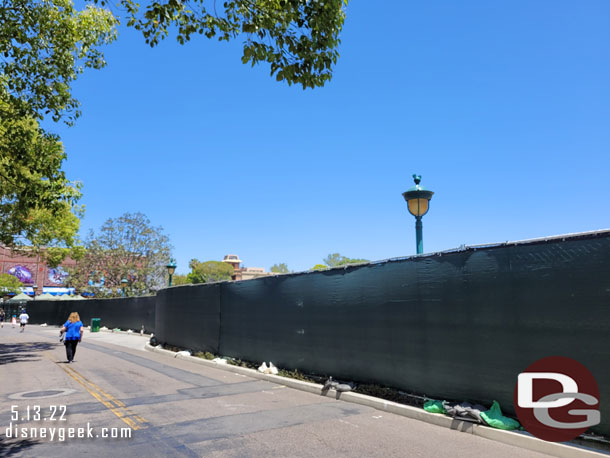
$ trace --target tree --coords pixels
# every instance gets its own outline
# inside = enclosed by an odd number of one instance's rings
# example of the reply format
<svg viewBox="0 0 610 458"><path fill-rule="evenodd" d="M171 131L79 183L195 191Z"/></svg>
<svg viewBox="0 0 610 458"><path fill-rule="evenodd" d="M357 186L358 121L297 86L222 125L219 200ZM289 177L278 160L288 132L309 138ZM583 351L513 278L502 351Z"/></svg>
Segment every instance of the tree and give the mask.
<svg viewBox="0 0 610 458"><path fill-rule="evenodd" d="M47 247L42 254L46 262L49 267L57 267L68 255L72 259L78 262L82 260L86 253L86 249L82 246L76 245L70 248L58 247Z"/></svg>
<svg viewBox="0 0 610 458"><path fill-rule="evenodd" d="M2 89L0 86L0 243L12 247L29 244L37 248L43 246L72 247L79 228L79 217L84 209L76 204L81 196L79 184L68 181L61 167L66 156L62 146L57 137L43 131L33 117L20 117L16 109L6 101L6 92L2 98Z"/></svg>
<svg viewBox="0 0 610 458"><path fill-rule="evenodd" d="M337 253L333 253L328 255L323 261L326 266L331 267L336 267L349 264L366 263L371 261L366 259L362 259L354 258L355 259L348 258Z"/></svg>
<svg viewBox="0 0 610 458"><path fill-rule="evenodd" d="M70 85L85 68L101 68L106 64L98 47L113 40L116 35L116 20L109 11L91 5L80 11L75 10L70 0L4 0L0 10L0 242L11 247L22 245L71 247L79 228L79 218L83 209L75 205L80 197L79 184L68 182L61 167L66 156L58 137L44 131L36 122L49 114L56 121L65 115L68 123L78 116L78 102L72 97Z"/></svg>
<svg viewBox="0 0 610 458"><path fill-rule="evenodd" d="M217 37L219 41L227 41L242 36L244 40L242 62L254 65L261 62L269 63L271 77L275 75L276 81L285 81L289 84L300 84L304 89L322 86L331 79L333 66L338 57L339 34L344 23L347 0L227 0L222 5L214 3L208 8L205 0L193 0L186 2L176 0L152 1L144 4L142 8L132 0L121 0L117 2L127 10L128 24L141 31L147 43L154 47L169 34L169 30L176 30L176 40L182 45L196 34L204 35L208 38ZM110 0L97 0L99 4L106 5Z"/></svg>
<svg viewBox="0 0 610 458"><path fill-rule="evenodd" d="M218 261L213 261L201 262L196 259L192 259L189 264L191 271L187 276L187 279L193 284L214 282L230 280L234 272L233 266L227 263Z"/></svg>
<svg viewBox="0 0 610 458"><path fill-rule="evenodd" d="M178 286L182 285L191 284L192 283L188 280L188 276L186 275L174 274L172 280L172 285L174 286Z"/></svg>
<svg viewBox="0 0 610 458"><path fill-rule="evenodd" d="M101 48L115 39L118 20L106 7L110 0L90 0L83 10L77 10L71 0L3 0L0 11L0 118L2 125L0 152L0 242L14 246L16 239L26 240L35 245L47 245L68 248L73 244L78 225L79 210L74 206L80 195L78 186L68 183L61 168L65 155L57 137L43 131L35 121L50 115L54 121L62 120L71 125L79 115L79 103L72 95L71 85L86 68L101 69L106 63ZM207 10L204 0L192 0L189 4L178 0L150 1L141 7L132 0L118 0L118 6L125 10L128 25L141 31L147 43L154 47L174 29L177 33L176 38L182 45L196 33L226 41L244 37L242 62L254 64L267 62L277 80L312 88L323 85L332 77L332 68L338 57L339 34L344 23L346 0L233 0ZM56 251L54 259L64 252Z"/></svg>
<svg viewBox="0 0 610 458"><path fill-rule="evenodd" d="M290 273L290 271L286 263L282 263L278 264L274 264L270 269L271 272L278 273Z"/></svg>
<svg viewBox="0 0 610 458"><path fill-rule="evenodd" d="M8 274L0 274L0 295L5 295L9 293L14 293L18 294L20 292L23 285L15 276Z"/></svg>
<svg viewBox="0 0 610 458"><path fill-rule="evenodd" d="M55 122L65 115L68 123L79 116L78 101L73 98L71 92L71 83L87 68L99 69L105 66L104 57L99 48L115 39L117 21L110 11L89 4L81 11L76 10L71 0L4 0L0 12L0 85L5 89L8 101L15 109L20 117L43 117L49 113Z"/></svg>
<svg viewBox="0 0 610 458"><path fill-rule="evenodd" d="M168 238L161 227L152 227L149 219L142 213L126 213L120 217L108 219L102 226L98 234L91 233L85 243L85 252L75 268L68 269L70 275L69 280L70 285L82 290L92 290L98 296L106 295L115 296L122 294L116 290L127 286L131 294L145 295L150 294L166 285L166 265L170 255L171 247ZM127 285L124 284L123 279L127 280Z"/></svg>
<svg viewBox="0 0 610 458"><path fill-rule="evenodd" d="M317 264L310 269L310 270L315 271L319 271L328 269L328 266L321 264Z"/></svg>
<svg viewBox="0 0 610 458"><path fill-rule="evenodd" d="M240 37L244 39L242 62L254 65L263 62L267 63L276 80L311 88L322 86L332 78L332 68L338 57L339 34L344 23L347 0L232 0L206 7L206 0L194 0L183 2L178 0L148 1L141 5L131 0L118 0L115 11L123 10L127 24L141 31L146 42L154 47L172 31L176 31L176 40L182 45L197 34L210 38L217 37L219 41L229 41ZM86 68L100 69L106 65L101 48L116 39L118 20L105 6L115 6L110 0L89 0L83 10L77 10L71 0L4 0L0 12L0 85L6 89L10 102L19 112L20 117L27 115L42 118L48 114L56 121L63 118L70 124L80 115L78 101L72 96L71 85Z"/></svg>
<svg viewBox="0 0 610 458"><path fill-rule="evenodd" d="M33 237L36 227L44 240L54 233L69 237L65 244L69 246L77 224L73 203L80 195L77 187L67 185L60 165L65 156L56 136L45 133L34 121L49 115L55 121L63 119L70 125L79 115L79 103L72 95L71 85L86 68L99 69L107 65L100 48L116 39L118 19L105 7L110 0L90 0L83 10L77 10L71 0L3 0L0 10L0 120L14 123L2 126L1 179L10 189L0 189L0 204L3 208L0 235L9 246L15 237ZM154 47L174 29L177 33L176 38L182 45L196 33L226 41L244 36L242 62L254 64L267 62L277 80L313 88L322 85L332 77L332 67L338 57L339 34L344 22L347 0L236 0L224 2L223 7L206 8L204 0L192 0L189 4L178 0L150 1L141 7L132 0L119 0L117 6L124 8L128 24L141 31L147 43ZM37 132L36 138L27 135L24 142L19 131ZM36 150L36 154L20 156L21 152ZM38 188L24 192L32 182ZM30 178L25 173L28 169L35 170ZM37 143L36 148L29 148L28 142ZM55 226L49 231L49 221Z"/></svg>

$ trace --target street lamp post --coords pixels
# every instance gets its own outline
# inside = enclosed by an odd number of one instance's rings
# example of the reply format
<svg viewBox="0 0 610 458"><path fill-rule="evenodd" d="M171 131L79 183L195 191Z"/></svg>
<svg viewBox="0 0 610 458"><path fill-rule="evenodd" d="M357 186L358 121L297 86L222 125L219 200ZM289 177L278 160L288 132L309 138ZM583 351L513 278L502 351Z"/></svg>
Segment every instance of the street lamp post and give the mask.
<svg viewBox="0 0 610 458"><path fill-rule="evenodd" d="M171 287L172 285L172 281L174 273L175 273L176 265L175 259L171 258L169 262L166 266L169 276L169 285L167 286Z"/></svg>
<svg viewBox="0 0 610 458"><path fill-rule="evenodd" d="M126 287L128 283L127 277L126 279L125 277L121 279L121 287L122 297L126 297Z"/></svg>
<svg viewBox="0 0 610 458"><path fill-rule="evenodd" d="M33 290L33 298L35 301L36 297L36 293L38 288L38 285L37 284L33 284L32 288Z"/></svg>
<svg viewBox="0 0 610 458"><path fill-rule="evenodd" d="M416 254L423 254L423 232L422 217L428 212L429 206L429 201L435 193L420 186L421 176L414 174L413 178L416 185L403 193L403 196L408 205L408 210L416 219Z"/></svg>

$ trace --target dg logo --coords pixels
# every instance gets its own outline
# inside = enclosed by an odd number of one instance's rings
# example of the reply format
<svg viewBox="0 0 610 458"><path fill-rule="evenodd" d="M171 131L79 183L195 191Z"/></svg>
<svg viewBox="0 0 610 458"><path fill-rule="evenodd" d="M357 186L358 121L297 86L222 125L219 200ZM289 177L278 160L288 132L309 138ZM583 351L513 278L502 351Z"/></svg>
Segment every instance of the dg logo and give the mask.
<svg viewBox="0 0 610 458"><path fill-rule="evenodd" d="M599 390L595 379L585 366L573 359L559 356L554 356L538 360L519 374L514 393L514 404L517 415L521 423L528 432L541 439L556 442L562 442L574 439L591 427L600 423L601 419L599 408Z"/></svg>

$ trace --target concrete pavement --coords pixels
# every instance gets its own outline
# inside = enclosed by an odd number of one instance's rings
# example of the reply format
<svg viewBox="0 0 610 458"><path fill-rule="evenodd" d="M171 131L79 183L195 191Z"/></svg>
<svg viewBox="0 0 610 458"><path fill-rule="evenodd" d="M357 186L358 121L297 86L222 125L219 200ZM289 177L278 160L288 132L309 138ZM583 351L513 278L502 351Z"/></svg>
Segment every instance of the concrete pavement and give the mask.
<svg viewBox="0 0 610 458"><path fill-rule="evenodd" d="M241 457L258 456L307 457L454 457L491 456L500 458L537 457L548 456L374 409L288 388L250 377L144 351L145 338L136 334L96 333L86 332L73 364L65 364L65 350L59 342L57 328L29 325L23 335L9 326L0 330L0 441L0 456L63 456L83 453L92 456L170 456ZM13 436L17 428L28 435L46 430L47 438L6 437L6 428L12 425ZM69 428L82 429L82 433L93 437L68 437ZM130 438L102 437L113 434L131 434ZM58 436L61 427L66 435L62 442ZM54 440L48 436L52 427L56 429ZM65 408L64 420L57 418Z"/></svg>

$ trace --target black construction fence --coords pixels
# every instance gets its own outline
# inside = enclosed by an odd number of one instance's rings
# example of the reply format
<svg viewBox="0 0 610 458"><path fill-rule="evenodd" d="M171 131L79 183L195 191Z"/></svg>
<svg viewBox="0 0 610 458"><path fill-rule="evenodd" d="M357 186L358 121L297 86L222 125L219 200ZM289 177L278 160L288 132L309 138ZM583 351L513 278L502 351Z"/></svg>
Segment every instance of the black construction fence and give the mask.
<svg viewBox="0 0 610 458"><path fill-rule="evenodd" d="M144 297L137 297L110 299L64 300L55 301L51 300L33 300L25 303L20 307L25 307L30 319L30 323L37 324L45 323L59 326L65 323L71 312L78 312L83 323L88 326L93 318L101 318L102 324L110 329L119 328L124 330L131 329L139 332L143 328L148 333L154 331L155 321L156 296L146 296Z"/></svg>
<svg viewBox="0 0 610 458"><path fill-rule="evenodd" d="M278 367L328 375L338 379L379 384L439 399L478 401L488 405L497 399L506 413L514 415L513 398L517 375L538 359L550 356L566 356L581 362L594 374L600 389L602 422L594 431L610 436L610 230L554 238L477 247L315 272L282 275L245 281L174 287L160 291L156 297L87 301L77 308L83 318L101 317L103 326L153 330L160 342L256 362L271 361ZM57 303L27 305L33 320L60 323L74 304Z"/></svg>

